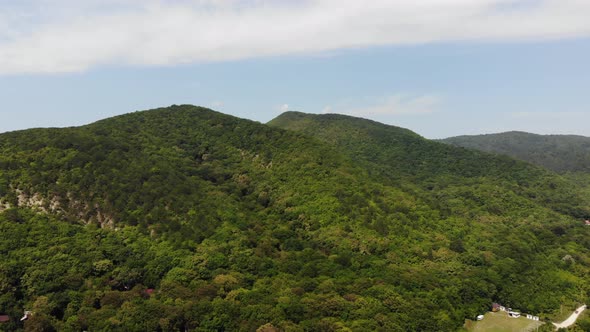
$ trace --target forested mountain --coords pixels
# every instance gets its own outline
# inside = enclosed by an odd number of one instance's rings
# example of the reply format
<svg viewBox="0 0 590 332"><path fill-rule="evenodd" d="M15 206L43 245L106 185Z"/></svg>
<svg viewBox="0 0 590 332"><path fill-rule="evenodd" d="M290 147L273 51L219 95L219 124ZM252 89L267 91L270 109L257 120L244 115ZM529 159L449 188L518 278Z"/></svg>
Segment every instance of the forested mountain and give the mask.
<svg viewBox="0 0 590 332"><path fill-rule="evenodd" d="M453 137L441 140L441 142L463 147L475 149L492 153L508 155L514 158L532 163L560 173L571 172L590 172L590 137L571 135L540 135L514 131L505 133L469 136L461 136Z"/></svg>
<svg viewBox="0 0 590 332"><path fill-rule="evenodd" d="M495 156L470 149L460 148L425 139L406 129L386 125L369 120L334 114L316 115L294 112L287 112L272 120L269 125L300 132L317 138L335 147L349 156L382 181L404 188L430 192L425 196L452 205L459 194L462 198L456 209L464 208L466 213L471 213L476 209L499 209L491 212L507 212L499 210L506 208L513 212L515 207L510 207L498 200L498 197L515 196L512 198L531 201L569 215L580 217L585 217L590 209L589 203L579 197L577 193L571 190L571 183L565 179L550 172L504 156ZM443 194L452 191L447 198ZM470 189L466 190L465 185L470 185ZM523 202L520 206L529 206Z"/></svg>
<svg viewBox="0 0 590 332"><path fill-rule="evenodd" d="M453 331L496 301L545 317L564 304L587 300L590 265L590 231L579 219L588 216L588 204L566 178L526 163L426 140L407 130L347 116L286 113L267 125L185 105L127 114L76 128L24 130L0 135L0 315L8 314L12 321L0 324L4 330L223 331L256 331L259 327L280 331ZM28 320L19 322L23 309L34 312Z"/></svg>

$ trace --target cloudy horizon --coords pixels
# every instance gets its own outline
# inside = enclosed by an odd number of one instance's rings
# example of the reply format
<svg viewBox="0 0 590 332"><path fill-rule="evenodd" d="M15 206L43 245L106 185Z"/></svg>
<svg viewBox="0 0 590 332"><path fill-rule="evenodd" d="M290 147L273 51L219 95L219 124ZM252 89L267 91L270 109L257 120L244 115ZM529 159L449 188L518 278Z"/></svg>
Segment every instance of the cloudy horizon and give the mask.
<svg viewBox="0 0 590 332"><path fill-rule="evenodd" d="M0 6L0 87L5 91L0 95L8 104L0 131L26 128L27 118L18 120L12 108L24 108L20 114L33 113L43 98L54 116L39 115L35 119L66 117L60 121L33 123L29 126L79 123L97 118L145 108L185 102L209 106L236 115L266 122L282 108L313 113L332 112L366 117L397 125L405 125L428 137L504 129L589 134L578 122L590 119L584 88L588 82L588 66L582 59L588 54L590 34L590 2L579 0L375 0L370 2L325 0L277 1L253 0L181 0L167 1L145 0L25 0ZM255 89L256 100L234 85L240 71L253 77L243 90ZM97 100L85 115L71 108L68 116L61 112L70 107L79 109L84 100ZM434 126L444 118L458 123L454 129L444 131ZM308 91L308 80L327 85ZM120 89L128 91L133 103L117 93ZM357 91L345 79L360 82ZM207 82L215 82L216 90L208 91ZM28 94L36 95L38 100L22 100ZM539 116L534 118L517 115L536 112ZM476 88L485 89L490 94L469 90ZM275 86L278 82L286 87L283 92ZM388 72L392 74L390 80L380 75ZM550 82L552 78L560 81L559 87ZM77 121L67 122L73 113ZM110 92L108 84L119 87ZM187 77L185 72L193 72L195 77ZM546 114L562 114L557 119ZM363 68L374 76L365 76ZM159 79L166 76L166 85Z"/></svg>

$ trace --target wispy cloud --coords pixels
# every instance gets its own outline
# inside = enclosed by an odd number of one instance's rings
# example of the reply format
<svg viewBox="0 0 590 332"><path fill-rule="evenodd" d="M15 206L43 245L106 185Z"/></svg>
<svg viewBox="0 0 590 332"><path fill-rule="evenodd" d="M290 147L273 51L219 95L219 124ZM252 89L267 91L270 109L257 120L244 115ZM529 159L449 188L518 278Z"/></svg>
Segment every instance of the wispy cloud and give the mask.
<svg viewBox="0 0 590 332"><path fill-rule="evenodd" d="M421 0L417 1L397 0L305 0L297 1L275 0L100 0L23 0L0 7L0 73L46 73L83 71L96 66L114 64L121 65L173 65L185 63L234 60L257 57L296 54L317 54L334 50L377 45L413 44L445 41L476 40L539 40L590 36L590 0Z"/></svg>
<svg viewBox="0 0 590 332"><path fill-rule="evenodd" d="M291 110L288 104L284 104L279 106L278 105L277 109L279 112L283 113Z"/></svg>
<svg viewBox="0 0 590 332"><path fill-rule="evenodd" d="M225 104L221 101L214 101L210 103L210 106L215 108L219 108L223 106Z"/></svg>
<svg viewBox="0 0 590 332"><path fill-rule="evenodd" d="M355 104L364 104L361 106L350 106L351 102L343 103L338 106L326 106L321 113L339 113L362 117L379 117L397 115L415 115L428 114L436 111L442 100L441 96L433 95L421 95L399 94L392 95L380 98L367 99L363 101L356 101Z"/></svg>
<svg viewBox="0 0 590 332"><path fill-rule="evenodd" d="M509 114L513 118L517 118L524 119L528 118L541 119L556 119L556 120L568 118L568 119L572 118L576 118L586 116L590 113L589 112L573 111L553 111L555 112L547 111L541 111L537 112L531 111L524 112L514 112Z"/></svg>

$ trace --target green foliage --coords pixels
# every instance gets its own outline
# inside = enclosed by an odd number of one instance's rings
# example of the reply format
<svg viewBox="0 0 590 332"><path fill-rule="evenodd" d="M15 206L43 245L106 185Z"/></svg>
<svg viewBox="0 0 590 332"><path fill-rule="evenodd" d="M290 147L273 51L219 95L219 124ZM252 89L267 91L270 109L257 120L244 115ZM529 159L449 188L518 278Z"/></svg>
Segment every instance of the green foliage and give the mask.
<svg viewBox="0 0 590 332"><path fill-rule="evenodd" d="M16 318L26 309L35 312L25 325L15 320L5 326L10 330L32 329L68 331L250 331L275 329L289 331L371 330L380 331L453 331L496 301L534 313L551 313L564 301L584 301L588 293L590 230L573 217L585 213L584 194L567 179L523 163L428 141L406 130L348 117L286 114L272 124L304 132L289 131L187 105L127 114L78 128L29 130L0 135L0 296L0 312Z"/></svg>
<svg viewBox="0 0 590 332"><path fill-rule="evenodd" d="M522 132L513 132L483 135L467 136L460 136L448 138L440 141L452 145L479 150L492 153L506 155L541 166L559 173L574 172L590 172L590 137L570 135L539 135Z"/></svg>
<svg viewBox="0 0 590 332"><path fill-rule="evenodd" d="M304 133L317 138L335 147L366 168L375 179L401 188L413 195L417 195L444 215L453 214L473 215L482 212L503 215L529 212L533 206L538 205L548 207L557 212L581 218L590 214L587 203L572 188L571 182L550 172L507 157L495 156L469 149L459 148L425 139L406 129L389 126L368 120L346 116L332 114L324 115L313 115L295 112L287 112L272 120L269 125Z"/></svg>

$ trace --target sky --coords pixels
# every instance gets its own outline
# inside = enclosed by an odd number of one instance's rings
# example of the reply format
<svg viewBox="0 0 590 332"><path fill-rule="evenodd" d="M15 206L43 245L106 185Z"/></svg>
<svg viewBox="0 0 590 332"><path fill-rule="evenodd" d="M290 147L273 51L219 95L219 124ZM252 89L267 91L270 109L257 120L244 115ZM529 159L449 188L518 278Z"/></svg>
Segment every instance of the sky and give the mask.
<svg viewBox="0 0 590 332"><path fill-rule="evenodd" d="M459 135L491 133L517 130L543 134L574 134L590 136L590 1L582 0L167 0L0 0L0 132L37 127L77 126L115 115L176 104L193 104L264 123L286 111L348 114L410 129L427 138L441 138Z"/></svg>

